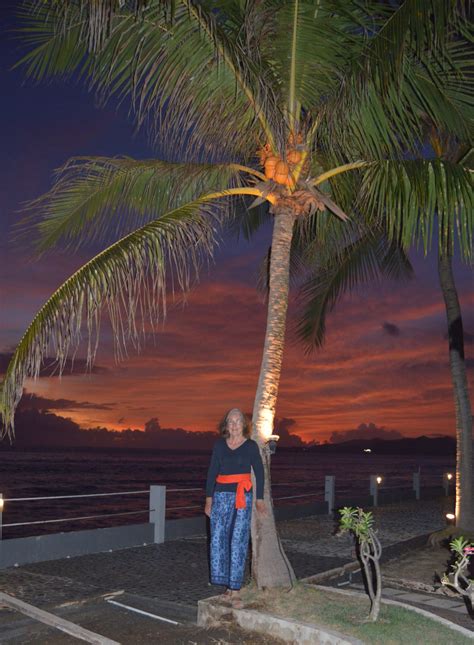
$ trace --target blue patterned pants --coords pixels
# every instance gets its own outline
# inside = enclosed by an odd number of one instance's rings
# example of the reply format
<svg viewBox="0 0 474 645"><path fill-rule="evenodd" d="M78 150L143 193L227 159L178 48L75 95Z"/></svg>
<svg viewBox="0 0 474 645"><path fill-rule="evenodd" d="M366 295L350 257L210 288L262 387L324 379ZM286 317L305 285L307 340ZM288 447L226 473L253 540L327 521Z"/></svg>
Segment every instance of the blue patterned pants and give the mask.
<svg viewBox="0 0 474 645"><path fill-rule="evenodd" d="M235 502L236 492L215 492L213 497L210 520L211 532L210 557L211 583L224 586L230 589L239 590L242 586L249 541L252 506L252 492L245 492L246 508L242 509L235 509Z"/></svg>

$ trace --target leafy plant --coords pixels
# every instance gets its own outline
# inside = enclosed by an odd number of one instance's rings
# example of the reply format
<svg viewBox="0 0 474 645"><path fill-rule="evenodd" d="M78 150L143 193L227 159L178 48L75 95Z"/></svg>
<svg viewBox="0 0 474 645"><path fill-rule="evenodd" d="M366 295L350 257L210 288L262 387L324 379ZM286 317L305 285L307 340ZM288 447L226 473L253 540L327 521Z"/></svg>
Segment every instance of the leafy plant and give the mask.
<svg viewBox="0 0 474 645"><path fill-rule="evenodd" d="M445 574L441 580L442 584L455 590L468 599L473 609L474 607L474 579L467 577L468 573L469 561L470 556L474 554L474 542L470 542L462 536L451 541L450 546L451 549L457 557L451 567L452 571ZM452 575L452 581L450 578Z"/></svg>
<svg viewBox="0 0 474 645"><path fill-rule="evenodd" d="M340 521L340 529L339 534L350 533L354 538L358 546L359 554L363 567L371 606L367 621L375 622L379 616L382 585L379 560L382 552L381 544L376 534L374 527L374 518L372 512L364 512L362 508L346 507L339 510L341 516Z"/></svg>

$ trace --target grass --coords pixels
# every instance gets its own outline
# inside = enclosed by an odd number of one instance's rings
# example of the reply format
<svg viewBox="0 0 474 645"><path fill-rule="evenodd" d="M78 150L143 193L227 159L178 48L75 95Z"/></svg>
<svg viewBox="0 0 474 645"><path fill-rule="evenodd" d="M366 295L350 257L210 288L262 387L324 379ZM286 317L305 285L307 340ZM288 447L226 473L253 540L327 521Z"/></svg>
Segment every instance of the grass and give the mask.
<svg viewBox="0 0 474 645"><path fill-rule="evenodd" d="M403 608L382 604L378 621L374 623L363 623L369 611L369 600L365 597L360 598L342 595L329 591L316 589L304 584L298 584L289 592L279 591L261 592L250 586L241 591L245 609L255 609L281 617L316 624L357 638L368 644L399 645L403 643L430 643L430 645L472 645L473 640L435 621Z"/></svg>

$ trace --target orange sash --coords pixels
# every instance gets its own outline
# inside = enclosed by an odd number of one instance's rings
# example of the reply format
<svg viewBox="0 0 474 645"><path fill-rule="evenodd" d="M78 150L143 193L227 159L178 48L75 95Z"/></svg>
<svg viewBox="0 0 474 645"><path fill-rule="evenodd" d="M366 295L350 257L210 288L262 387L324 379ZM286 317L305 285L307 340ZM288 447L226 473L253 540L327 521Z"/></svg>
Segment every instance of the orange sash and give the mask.
<svg viewBox="0 0 474 645"><path fill-rule="evenodd" d="M246 508L245 491L250 491L252 487L251 474L249 473L243 473L245 474L225 475L218 475L216 479L217 484L218 483L226 484L237 483L237 488L235 506L238 509Z"/></svg>

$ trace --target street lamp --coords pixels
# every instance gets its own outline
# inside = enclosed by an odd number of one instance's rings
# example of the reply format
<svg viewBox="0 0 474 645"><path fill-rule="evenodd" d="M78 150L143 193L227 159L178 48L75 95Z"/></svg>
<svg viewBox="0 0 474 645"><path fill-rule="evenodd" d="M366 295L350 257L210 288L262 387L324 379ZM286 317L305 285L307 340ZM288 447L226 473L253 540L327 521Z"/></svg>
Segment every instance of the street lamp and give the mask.
<svg viewBox="0 0 474 645"><path fill-rule="evenodd" d="M446 522L448 526L456 524L455 523L455 521L456 517L454 513L446 513Z"/></svg>
<svg viewBox="0 0 474 645"><path fill-rule="evenodd" d="M443 483L445 491L445 495L448 496L450 491L450 485L452 482L453 478L453 474L450 472L445 472L444 475L444 479Z"/></svg>
<svg viewBox="0 0 474 645"><path fill-rule="evenodd" d="M266 443L268 444L270 454L275 454L276 452L277 443L280 437L281 436L277 435L271 434L268 438Z"/></svg>
<svg viewBox="0 0 474 645"><path fill-rule="evenodd" d="M372 495L373 499L373 505L376 506L378 505L378 489L381 483L383 478L381 476L371 475L370 478L370 494Z"/></svg>

